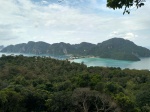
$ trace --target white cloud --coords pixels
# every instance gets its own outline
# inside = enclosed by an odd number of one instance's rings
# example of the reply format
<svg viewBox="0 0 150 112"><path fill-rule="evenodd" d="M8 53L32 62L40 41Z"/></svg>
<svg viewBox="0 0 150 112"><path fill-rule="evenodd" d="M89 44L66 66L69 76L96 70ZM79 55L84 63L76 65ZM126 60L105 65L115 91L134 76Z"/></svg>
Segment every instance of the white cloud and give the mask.
<svg viewBox="0 0 150 112"><path fill-rule="evenodd" d="M48 1L44 0L42 0L41 3L45 5L46 4L48 4Z"/></svg>
<svg viewBox="0 0 150 112"><path fill-rule="evenodd" d="M122 32L114 31L110 33L109 36L110 38L117 37L118 37L126 39L133 41L134 39L138 37L138 35L131 32L123 33L125 32Z"/></svg>
<svg viewBox="0 0 150 112"><path fill-rule="evenodd" d="M135 38L135 37L139 37L138 36L130 32L128 34L127 32L123 38L130 40L136 39Z"/></svg>
<svg viewBox="0 0 150 112"><path fill-rule="evenodd" d="M30 0L1 0L0 3L1 10L0 11L0 42L5 45L12 44L21 43L31 41L45 41L49 43L61 42L62 41L70 43L80 43L81 41L85 41L95 43L101 42L107 39L114 37L120 37L136 41L138 43L141 38L140 36L142 35L148 40L150 35L147 33L144 31L150 29L150 19L149 21L150 16L148 13L149 5L145 6L141 9L136 11L132 11L130 15L122 15L122 11L114 11L106 8L106 1L102 0L103 1L95 0L84 0L70 1L72 2L67 1L64 3L50 3L46 0L41 0L43 1L37 3ZM12 39L9 42L8 39Z"/></svg>

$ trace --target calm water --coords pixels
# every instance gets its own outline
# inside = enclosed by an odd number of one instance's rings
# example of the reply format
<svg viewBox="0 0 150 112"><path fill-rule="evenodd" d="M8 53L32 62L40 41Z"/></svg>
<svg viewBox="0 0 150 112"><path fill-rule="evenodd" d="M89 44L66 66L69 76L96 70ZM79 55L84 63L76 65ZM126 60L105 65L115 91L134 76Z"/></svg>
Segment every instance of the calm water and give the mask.
<svg viewBox="0 0 150 112"><path fill-rule="evenodd" d="M83 58L81 59L75 59L72 61L79 63L84 62L84 64L86 64L88 66L97 66L112 67L119 67L123 69L126 68L133 69L137 69L141 70L142 69L146 69L150 70L150 58L142 58L141 61L135 61L137 62L132 61L128 61L116 60L109 59L97 58Z"/></svg>
<svg viewBox="0 0 150 112"><path fill-rule="evenodd" d="M11 54L16 55L23 55L28 57L37 56L42 56L40 57L44 56L53 58L63 60L68 58L70 56L60 55L56 55L58 56L53 55L41 54L42 55L30 54L18 53L1 53L0 51L0 57L4 54L7 56L8 55L13 55Z"/></svg>
<svg viewBox="0 0 150 112"><path fill-rule="evenodd" d="M141 70L142 69L146 69L150 70L150 58L142 58L141 61L135 61L137 62L132 61L128 61L116 60L109 59L99 58L80 58L82 59L78 59L70 60L78 63L84 62L84 64L86 64L88 66L96 66L111 67L119 67L123 69L126 68L133 69L137 69ZM66 59L69 57L67 56L59 56L47 55L43 55L27 54L23 54L21 55L28 56L49 56L56 59ZM13 54L11 53L12 54L6 53L0 53L0 57L3 55L1 54L9 55ZM16 53L13 55L20 55L20 53Z"/></svg>

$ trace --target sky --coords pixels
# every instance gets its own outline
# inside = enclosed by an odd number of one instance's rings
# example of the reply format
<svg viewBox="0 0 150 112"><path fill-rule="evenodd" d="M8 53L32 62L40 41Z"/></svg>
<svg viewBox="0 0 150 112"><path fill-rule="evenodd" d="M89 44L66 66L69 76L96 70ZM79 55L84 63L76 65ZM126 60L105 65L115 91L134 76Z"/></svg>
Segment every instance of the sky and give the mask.
<svg viewBox="0 0 150 112"><path fill-rule="evenodd" d="M13 45L21 43L26 43L29 41L43 41L51 44L56 43L63 42L73 44L77 44L83 42L88 42L96 44L111 38L115 37L127 39L132 41L137 45L146 47L150 46L150 1L146 0L145 2L145 6L139 9L133 8L131 10L131 14L129 15L127 14L123 15L123 9L118 10L114 10L106 7L106 0L64 0L60 3L59 0L0 0L0 8L1 6L0 15L0 44L5 46L9 45Z"/></svg>

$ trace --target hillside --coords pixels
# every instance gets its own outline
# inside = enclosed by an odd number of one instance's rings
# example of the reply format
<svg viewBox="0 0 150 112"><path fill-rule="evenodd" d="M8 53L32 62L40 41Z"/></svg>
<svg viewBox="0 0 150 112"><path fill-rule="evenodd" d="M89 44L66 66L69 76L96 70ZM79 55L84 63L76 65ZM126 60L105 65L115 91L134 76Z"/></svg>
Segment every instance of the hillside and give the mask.
<svg viewBox="0 0 150 112"><path fill-rule="evenodd" d="M0 52L4 47L2 44L0 47Z"/></svg>
<svg viewBox="0 0 150 112"><path fill-rule="evenodd" d="M132 42L131 41L120 38L114 38L110 39L101 43L98 43L96 48L93 50L93 54L94 54L103 58L109 58L121 60L127 60L136 61L141 60L138 58L143 57L150 57L150 50L146 48L139 46L138 46Z"/></svg>
<svg viewBox="0 0 150 112"><path fill-rule="evenodd" d="M150 71L144 70L132 70L126 69L122 70L119 68L90 67L85 66L84 64L72 63L66 60L57 60L46 57L35 57L13 56L7 56L3 55L0 59L0 112L99 112L100 109L103 112L150 112Z"/></svg>
<svg viewBox="0 0 150 112"><path fill-rule="evenodd" d="M98 43L97 45L85 42L79 43L81 44L76 44L72 45L68 43L62 43L64 42L58 43L50 44L43 42L31 42L14 45L11 45L4 48L1 52L22 53L41 54L61 55L66 55L70 54L80 56L97 56L103 58L108 58L120 60L126 60L135 61L139 61L141 57L150 57L150 50L146 48L139 46L138 46L132 42L131 41L120 38L113 38L111 39L110 39L101 43Z"/></svg>

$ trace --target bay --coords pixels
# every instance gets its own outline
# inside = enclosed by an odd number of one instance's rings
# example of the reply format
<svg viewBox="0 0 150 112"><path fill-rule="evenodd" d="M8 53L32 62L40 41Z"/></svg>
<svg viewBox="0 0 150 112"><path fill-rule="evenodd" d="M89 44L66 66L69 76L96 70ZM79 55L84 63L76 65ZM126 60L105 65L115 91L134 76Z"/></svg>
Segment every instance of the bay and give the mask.
<svg viewBox="0 0 150 112"><path fill-rule="evenodd" d="M89 67L92 66L110 67L120 67L122 69L128 68L131 69L146 70L150 70L150 57L148 58L141 58L141 61L131 61L115 60L111 59L97 58L86 58L74 59L70 61L73 62L82 63L82 62ZM10 55L22 55L30 57L33 56L42 56L40 57L44 56L53 58L57 59L62 60L69 58L69 56L61 55L54 55L56 56L52 55L42 54L41 55L31 54L15 53L0 53L0 57L3 55L1 54Z"/></svg>
<svg viewBox="0 0 150 112"><path fill-rule="evenodd" d="M110 67L120 67L122 69L128 68L131 69L146 70L150 70L150 57L148 58L141 58L141 61L131 61L115 60L111 59L97 58L86 58L76 59L72 60L73 62L82 63L82 62L89 67L90 66L95 66Z"/></svg>

